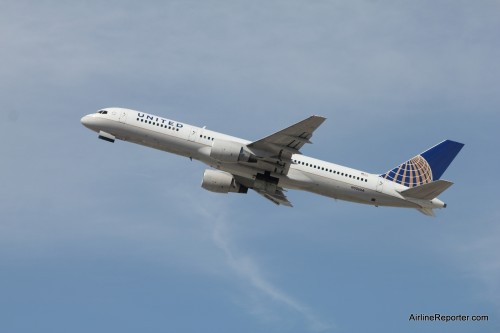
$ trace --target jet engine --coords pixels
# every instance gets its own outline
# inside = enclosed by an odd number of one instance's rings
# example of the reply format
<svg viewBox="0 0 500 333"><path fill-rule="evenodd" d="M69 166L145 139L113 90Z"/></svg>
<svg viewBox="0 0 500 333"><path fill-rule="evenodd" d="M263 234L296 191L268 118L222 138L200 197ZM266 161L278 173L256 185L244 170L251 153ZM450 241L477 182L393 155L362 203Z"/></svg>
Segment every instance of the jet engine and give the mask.
<svg viewBox="0 0 500 333"><path fill-rule="evenodd" d="M220 162L227 162L231 163L244 162L256 163L257 161L256 157L250 152L246 146L240 143L228 141L220 140L215 140L211 148L210 157Z"/></svg>
<svg viewBox="0 0 500 333"><path fill-rule="evenodd" d="M248 188L238 183L231 174L223 171L211 170L207 169L204 173L201 187L211 192L222 193L227 193L231 192L240 193L247 193Z"/></svg>

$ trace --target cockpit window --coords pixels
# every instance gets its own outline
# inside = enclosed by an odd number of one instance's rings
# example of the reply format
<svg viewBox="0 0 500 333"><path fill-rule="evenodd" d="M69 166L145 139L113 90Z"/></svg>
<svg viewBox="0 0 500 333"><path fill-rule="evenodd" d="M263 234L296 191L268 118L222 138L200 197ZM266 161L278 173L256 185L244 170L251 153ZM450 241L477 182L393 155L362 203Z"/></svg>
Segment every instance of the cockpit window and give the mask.
<svg viewBox="0 0 500 333"><path fill-rule="evenodd" d="M106 114L109 112L105 110L101 110L97 112L100 114Z"/></svg>

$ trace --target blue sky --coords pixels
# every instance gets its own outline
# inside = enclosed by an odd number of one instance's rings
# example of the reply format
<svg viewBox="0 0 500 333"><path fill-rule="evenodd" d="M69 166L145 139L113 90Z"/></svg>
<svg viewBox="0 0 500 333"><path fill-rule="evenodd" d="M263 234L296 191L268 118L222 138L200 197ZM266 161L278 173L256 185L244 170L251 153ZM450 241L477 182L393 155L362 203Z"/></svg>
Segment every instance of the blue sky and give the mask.
<svg viewBox="0 0 500 333"><path fill-rule="evenodd" d="M376 1L88 1L70 4L58 1L20 1L4 3L0 12L0 130L2 161L0 165L0 332L165 332L235 331L242 332L499 332L500 303L500 217L497 174L500 115L499 1L430 1L408 2ZM121 142L110 144L99 140L79 123L80 117L106 106L129 107L253 140L258 139L315 113L328 118L303 152L308 155L372 172L383 172L446 138L467 144L443 177L456 184L440 197L450 205L433 220L411 210L366 207L294 191L287 193L295 208L276 207L257 195L216 195L200 188L204 166L180 157ZM490 321L482 323L408 322L410 313L489 315Z"/></svg>

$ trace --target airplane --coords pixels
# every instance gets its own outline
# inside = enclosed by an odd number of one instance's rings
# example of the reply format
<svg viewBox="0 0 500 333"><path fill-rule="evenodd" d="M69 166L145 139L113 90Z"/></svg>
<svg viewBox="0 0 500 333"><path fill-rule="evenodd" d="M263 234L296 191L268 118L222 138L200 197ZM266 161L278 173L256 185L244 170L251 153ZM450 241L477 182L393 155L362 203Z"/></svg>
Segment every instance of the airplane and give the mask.
<svg viewBox="0 0 500 333"><path fill-rule="evenodd" d="M313 115L282 130L256 141L250 141L158 116L130 109L110 107L82 117L81 122L84 126L98 133L98 138L110 142L121 140L161 150L200 161L213 168L204 171L201 187L207 190L218 193L246 193L251 189L277 205L292 206L285 193L287 189L306 191L336 199L376 206L414 208L427 216L435 216L434 209L446 208L446 204L437 197L454 183L440 178L462 148L464 144L450 140L446 140L382 174L374 174L302 155L301 150L305 144L309 144L314 131L325 121L324 117Z"/></svg>

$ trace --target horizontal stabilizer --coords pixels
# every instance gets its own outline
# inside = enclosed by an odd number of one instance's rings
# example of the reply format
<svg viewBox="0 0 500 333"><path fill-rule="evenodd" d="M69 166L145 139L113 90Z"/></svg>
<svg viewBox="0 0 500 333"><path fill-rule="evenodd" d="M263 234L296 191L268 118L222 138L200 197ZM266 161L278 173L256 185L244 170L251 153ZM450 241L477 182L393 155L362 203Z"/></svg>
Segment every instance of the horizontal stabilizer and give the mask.
<svg viewBox="0 0 500 333"><path fill-rule="evenodd" d="M453 183L448 181L442 180L438 180L433 182L408 189L400 192L400 194L406 197L417 198L415 199L431 200L435 198L451 186Z"/></svg>

